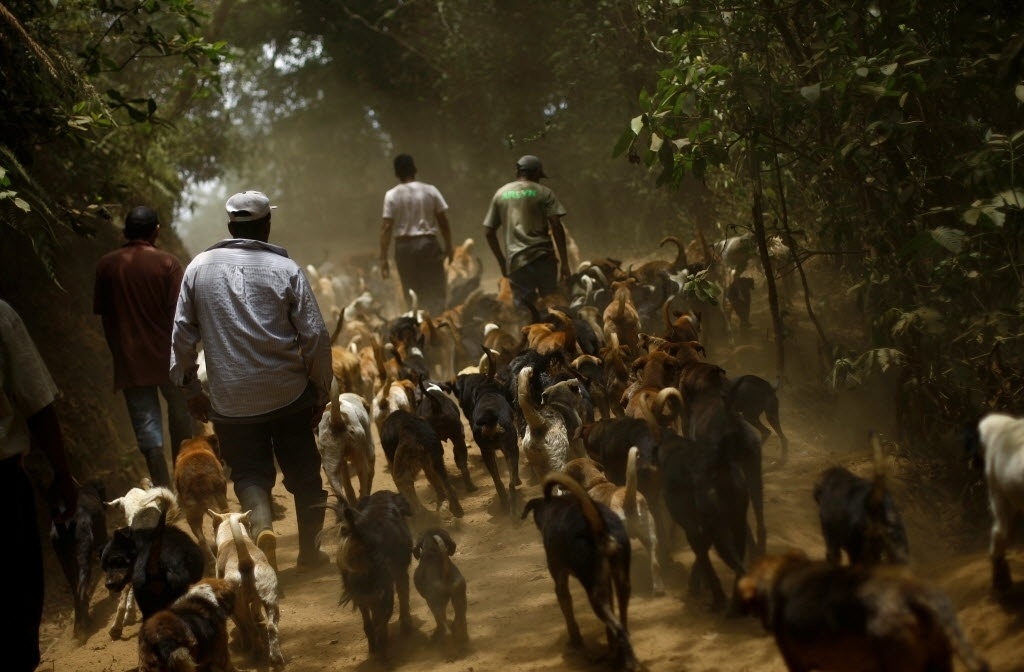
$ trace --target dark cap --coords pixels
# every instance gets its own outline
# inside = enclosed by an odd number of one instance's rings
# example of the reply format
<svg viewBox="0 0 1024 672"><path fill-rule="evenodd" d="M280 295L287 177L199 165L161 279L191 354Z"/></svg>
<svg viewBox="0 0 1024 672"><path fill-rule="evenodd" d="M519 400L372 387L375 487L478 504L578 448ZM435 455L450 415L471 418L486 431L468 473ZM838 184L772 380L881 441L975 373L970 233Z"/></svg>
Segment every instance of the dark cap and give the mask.
<svg viewBox="0 0 1024 672"><path fill-rule="evenodd" d="M524 155L517 160L516 164L517 172L524 172L536 174L539 178L548 178L544 172L541 160L537 156L531 155Z"/></svg>

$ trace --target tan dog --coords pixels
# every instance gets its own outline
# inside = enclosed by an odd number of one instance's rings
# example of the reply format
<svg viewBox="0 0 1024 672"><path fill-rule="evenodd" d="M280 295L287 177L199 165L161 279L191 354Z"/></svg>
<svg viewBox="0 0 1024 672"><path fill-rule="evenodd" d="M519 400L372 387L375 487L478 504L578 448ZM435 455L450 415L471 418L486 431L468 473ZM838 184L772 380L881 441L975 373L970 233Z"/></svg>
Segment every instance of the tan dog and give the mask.
<svg viewBox="0 0 1024 672"><path fill-rule="evenodd" d="M736 594L741 606L759 616L766 629L773 633L789 672L888 670L904 672L953 672L952 656L954 652L972 672L988 670L987 664L977 657L958 625L953 605L941 591L916 579L905 567L879 566L872 568L844 566L837 567L825 562L811 561L802 551L792 551L785 555L760 557L749 572L738 581Z"/></svg>
<svg viewBox="0 0 1024 672"><path fill-rule="evenodd" d="M219 442L215 434L183 440L174 469L174 478L180 506L184 510L186 519L204 554L207 573L212 575L216 561L211 545L204 536L203 527L203 519L208 509L223 513L228 510L226 493L227 489L227 481L224 475L223 466L217 456Z"/></svg>
<svg viewBox="0 0 1024 672"><path fill-rule="evenodd" d="M590 458L581 458L573 459L565 465L563 471L581 485L593 500L606 505L624 521L627 532L631 538L639 538L651 559L652 593L657 596L666 594L658 557L658 542L655 522L645 497L637 490L637 462L638 448L634 445L628 452L625 486L618 486L607 479L601 470L599 464Z"/></svg>
<svg viewBox="0 0 1024 672"><path fill-rule="evenodd" d="M231 672L233 668L228 648L226 622L234 607L235 599L234 588L226 580L207 578L195 584L168 608L155 613L143 623L139 632L139 672L155 672L208 670L212 672Z"/></svg>
<svg viewBox="0 0 1024 672"><path fill-rule="evenodd" d="M636 278L629 278L623 281L612 282L613 297L603 314L603 328L606 341L610 341L613 333L618 335L619 344L634 350L637 346L641 326L639 314L632 299L631 289L636 283Z"/></svg>
<svg viewBox="0 0 1024 672"><path fill-rule="evenodd" d="M285 662L281 649L279 634L280 611L277 600L281 597L276 573L264 554L251 539L247 530L249 522L249 513L222 513L208 511L217 524L216 541L218 549L217 560L217 577L225 580L235 588L236 596L232 617L237 627L241 648L254 654L259 662L269 661L275 668L283 667Z"/></svg>

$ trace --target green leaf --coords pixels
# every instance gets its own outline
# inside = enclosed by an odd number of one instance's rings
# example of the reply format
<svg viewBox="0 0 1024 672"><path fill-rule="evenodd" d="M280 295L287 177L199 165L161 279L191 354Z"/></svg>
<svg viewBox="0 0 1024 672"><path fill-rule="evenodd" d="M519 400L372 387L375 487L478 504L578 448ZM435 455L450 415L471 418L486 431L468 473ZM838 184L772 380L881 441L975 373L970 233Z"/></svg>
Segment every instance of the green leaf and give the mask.
<svg viewBox="0 0 1024 672"><path fill-rule="evenodd" d="M30 212L31 210L30 204L18 197L15 197L13 200L14 205L25 212Z"/></svg>
<svg viewBox="0 0 1024 672"><path fill-rule="evenodd" d="M632 119L630 123L630 127L634 135L639 135L639 134L643 127L643 115L638 115Z"/></svg>
<svg viewBox="0 0 1024 672"><path fill-rule="evenodd" d="M880 69L882 74L886 76L892 75L896 70L898 66L898 63L894 62L883 66Z"/></svg>
<svg viewBox="0 0 1024 672"><path fill-rule="evenodd" d="M1015 88L1015 95L1019 102L1024 102L1024 84L1018 84Z"/></svg>
<svg viewBox="0 0 1024 672"><path fill-rule="evenodd" d="M821 93L821 83L819 82L813 85L801 87L800 92L801 96L811 103L817 102L819 100Z"/></svg>
<svg viewBox="0 0 1024 672"><path fill-rule="evenodd" d="M955 254L959 253L962 250L966 236L964 232L960 230L947 227L938 227L930 231L931 236L934 241L942 247Z"/></svg>

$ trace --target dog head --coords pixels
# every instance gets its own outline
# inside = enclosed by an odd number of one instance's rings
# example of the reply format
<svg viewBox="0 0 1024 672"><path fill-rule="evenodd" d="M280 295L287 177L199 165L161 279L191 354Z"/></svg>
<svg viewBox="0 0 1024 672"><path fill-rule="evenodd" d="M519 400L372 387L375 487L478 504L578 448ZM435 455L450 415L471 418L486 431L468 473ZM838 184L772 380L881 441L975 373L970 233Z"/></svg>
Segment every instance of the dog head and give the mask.
<svg viewBox="0 0 1024 672"><path fill-rule="evenodd" d="M552 385L544 390L541 395L541 401L542 405L555 404L563 404L572 408L576 408L583 394L580 381L574 378L573 379L561 381Z"/></svg>
<svg viewBox="0 0 1024 672"><path fill-rule="evenodd" d="M136 544L130 528L124 527L116 530L101 553L101 567L105 574L105 587L112 592L119 592L128 584L131 579L137 555Z"/></svg>
<svg viewBox="0 0 1024 672"><path fill-rule="evenodd" d="M563 472L576 481L586 490L588 490L598 484L607 482L607 479L601 471L599 466L594 460L585 457L571 460L563 467Z"/></svg>
<svg viewBox="0 0 1024 672"><path fill-rule="evenodd" d="M804 565L810 561L805 553L798 549L792 549L783 555L766 555L757 559L749 571L737 581L735 595L740 610L744 613L753 613L760 616L765 628L769 630L772 628L772 615L774 611L773 599L774 589L782 575L792 567Z"/></svg>
<svg viewBox="0 0 1024 672"><path fill-rule="evenodd" d="M219 438L215 435L211 435L201 436L183 440L181 443L178 454L179 458L183 455L193 452L208 452L215 456L219 456L220 450Z"/></svg>
<svg viewBox="0 0 1024 672"><path fill-rule="evenodd" d="M440 528L431 528L424 531L413 548L413 554L416 559L424 559L443 554L452 556L456 549L456 545L448 533L444 530Z"/></svg>

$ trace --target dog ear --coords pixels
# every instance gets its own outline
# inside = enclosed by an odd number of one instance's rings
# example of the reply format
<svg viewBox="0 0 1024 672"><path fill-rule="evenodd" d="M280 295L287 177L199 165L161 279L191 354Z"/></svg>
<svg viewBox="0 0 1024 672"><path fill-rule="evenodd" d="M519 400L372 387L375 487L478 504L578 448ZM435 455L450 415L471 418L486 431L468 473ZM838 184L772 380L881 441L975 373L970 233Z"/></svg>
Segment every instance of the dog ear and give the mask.
<svg viewBox="0 0 1024 672"><path fill-rule="evenodd" d="M441 539L443 540L448 555L450 556L454 554L456 550L456 544L449 534L444 530L439 530Z"/></svg>
<svg viewBox="0 0 1024 672"><path fill-rule="evenodd" d="M522 520L526 518L529 513L535 509L540 510L543 506L546 500L542 498L533 498L526 503L522 512L520 519ZM534 513L535 521L537 513Z"/></svg>

